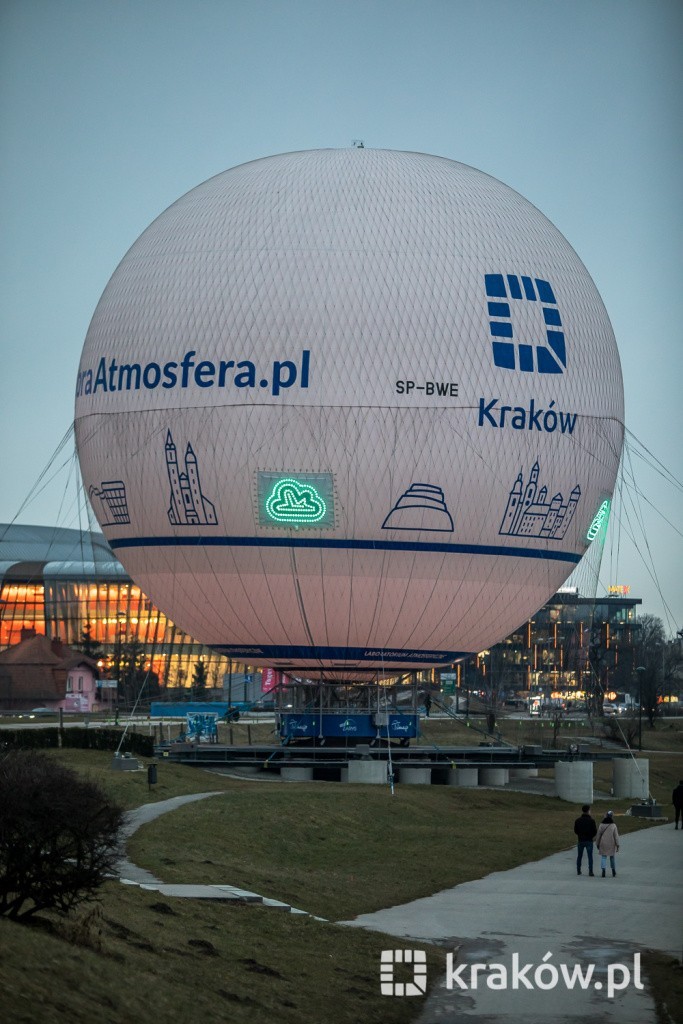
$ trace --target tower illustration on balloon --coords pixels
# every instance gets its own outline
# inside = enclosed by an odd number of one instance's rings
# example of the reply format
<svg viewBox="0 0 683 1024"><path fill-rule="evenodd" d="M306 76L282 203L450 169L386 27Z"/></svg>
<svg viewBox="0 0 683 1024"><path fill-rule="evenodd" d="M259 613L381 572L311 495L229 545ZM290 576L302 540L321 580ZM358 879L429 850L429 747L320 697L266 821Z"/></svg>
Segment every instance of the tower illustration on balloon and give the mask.
<svg viewBox="0 0 683 1024"><path fill-rule="evenodd" d="M152 222L115 269L93 314L76 379L75 434L83 480L106 538L132 578L163 612L190 635L235 659L307 677L352 679L448 664L501 640L545 603L604 534L623 443L623 387L617 346L607 312L588 271L561 232L528 200L482 171L443 157L365 147L284 153L231 168L192 189Z"/></svg>
<svg viewBox="0 0 683 1024"><path fill-rule="evenodd" d="M198 524L215 525L217 521L215 507L202 492L200 481L198 460L191 444L187 443L184 468L181 472L178 462L176 445L169 429L166 436L165 454L170 490L170 502L168 510L168 520L173 525L193 525Z"/></svg>

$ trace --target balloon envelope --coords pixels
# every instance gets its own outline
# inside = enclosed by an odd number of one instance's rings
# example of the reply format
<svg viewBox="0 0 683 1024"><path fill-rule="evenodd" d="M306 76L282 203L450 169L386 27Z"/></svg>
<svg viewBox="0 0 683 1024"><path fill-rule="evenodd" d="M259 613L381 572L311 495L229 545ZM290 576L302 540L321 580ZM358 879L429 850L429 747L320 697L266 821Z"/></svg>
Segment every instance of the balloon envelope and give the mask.
<svg viewBox="0 0 683 1024"><path fill-rule="evenodd" d="M242 661L332 677L445 664L499 641L539 608L572 571L607 516L623 440L623 388L616 344L604 306L586 269L558 230L519 194L482 172L450 160L414 153L354 149L289 153L226 170L188 193L151 224L120 263L98 304L85 342L76 387L76 437L84 481L104 533L131 576L168 615L192 635Z"/></svg>

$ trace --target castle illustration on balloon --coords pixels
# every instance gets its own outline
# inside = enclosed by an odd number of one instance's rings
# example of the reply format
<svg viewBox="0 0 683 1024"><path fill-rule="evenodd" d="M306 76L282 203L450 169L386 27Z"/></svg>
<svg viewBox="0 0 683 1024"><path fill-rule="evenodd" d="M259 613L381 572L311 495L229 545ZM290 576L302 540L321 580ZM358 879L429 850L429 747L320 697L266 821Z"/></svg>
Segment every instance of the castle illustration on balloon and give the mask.
<svg viewBox="0 0 683 1024"><path fill-rule="evenodd" d="M198 461L192 447L188 442L185 454L185 471L180 473L176 447L169 429L167 435L165 453L168 476L171 489L168 518L171 525L216 525L217 519L214 505L203 495L200 483Z"/></svg>
<svg viewBox="0 0 683 1024"><path fill-rule="evenodd" d="M522 470L518 475L509 494L507 505L498 534L504 535L543 538L558 540L564 537L575 512L582 492L578 484L572 490L566 503L562 494L558 492L548 502L548 489L545 485L538 490L538 482L540 467L537 460L532 467L528 482L524 485Z"/></svg>

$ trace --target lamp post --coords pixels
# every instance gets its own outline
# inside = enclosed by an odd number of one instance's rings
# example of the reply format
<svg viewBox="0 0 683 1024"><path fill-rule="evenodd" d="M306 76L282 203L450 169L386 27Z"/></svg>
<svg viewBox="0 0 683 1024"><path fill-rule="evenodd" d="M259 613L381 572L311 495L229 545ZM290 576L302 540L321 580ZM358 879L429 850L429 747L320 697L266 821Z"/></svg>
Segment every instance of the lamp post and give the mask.
<svg viewBox="0 0 683 1024"><path fill-rule="evenodd" d="M123 638L126 627L126 617L124 613L119 611L117 614L117 628L115 644L115 666L117 682L116 696L117 700L117 707L118 709L119 700L123 693L121 684L121 680L123 656Z"/></svg>
<svg viewBox="0 0 683 1024"><path fill-rule="evenodd" d="M642 751L642 684L643 674L647 669L643 666L638 666L635 670L637 674L639 686L638 688L639 698L638 721L638 747L639 751Z"/></svg>

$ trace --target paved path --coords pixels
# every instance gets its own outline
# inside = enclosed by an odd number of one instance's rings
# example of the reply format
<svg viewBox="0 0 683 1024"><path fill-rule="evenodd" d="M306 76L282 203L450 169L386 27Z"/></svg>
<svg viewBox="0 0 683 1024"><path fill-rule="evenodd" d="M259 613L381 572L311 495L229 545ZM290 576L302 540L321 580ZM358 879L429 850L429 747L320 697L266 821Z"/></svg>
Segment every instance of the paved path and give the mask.
<svg viewBox="0 0 683 1024"><path fill-rule="evenodd" d="M256 903L296 914L307 914L287 904L231 885L213 885L165 883L145 869L139 867L124 856L118 863L117 869L120 881L124 884L136 885L144 889L158 892L164 896L200 899L217 899ZM146 804L126 813L122 834L125 841L141 826L187 803L205 799L213 796L224 795L226 791L213 791L203 793L186 795Z"/></svg>
<svg viewBox="0 0 683 1024"><path fill-rule="evenodd" d="M143 825L150 822L163 815L188 803L205 799L212 796L220 795L221 791L212 791L203 793L174 797L166 800L145 804L131 811L126 812L122 832L124 842ZM119 861L117 870L122 881L132 883L160 883L156 876L132 863L126 856Z"/></svg>
<svg viewBox="0 0 683 1024"><path fill-rule="evenodd" d="M444 971L448 951L460 947L455 966L466 964L463 977L468 990L447 989L445 977L431 993L418 1020L421 1024L464 1024L473 1019L479 1024L571 1024L656 1024L654 1005L646 990L640 991L631 985L607 999L608 966L621 963L633 970L635 952L650 947L683 957L683 832L669 823L624 836L617 860L617 877L600 877L598 858L596 876L576 875L575 848L401 906L358 917L346 924L389 933L403 940L397 947L408 948L407 938L435 942L444 946ZM520 980L517 990L491 990L480 975L476 991L471 984L471 963L503 963L511 980L514 953L519 955L519 966L533 964L526 976L533 983L534 973L548 953L553 954L545 963L566 964L570 972L577 963L585 971L590 963L596 964L590 989L568 991L561 980L553 990L527 989ZM610 967L612 980L618 984L625 977L619 968ZM552 979L552 972L539 976L542 984Z"/></svg>

